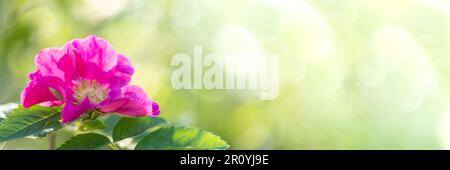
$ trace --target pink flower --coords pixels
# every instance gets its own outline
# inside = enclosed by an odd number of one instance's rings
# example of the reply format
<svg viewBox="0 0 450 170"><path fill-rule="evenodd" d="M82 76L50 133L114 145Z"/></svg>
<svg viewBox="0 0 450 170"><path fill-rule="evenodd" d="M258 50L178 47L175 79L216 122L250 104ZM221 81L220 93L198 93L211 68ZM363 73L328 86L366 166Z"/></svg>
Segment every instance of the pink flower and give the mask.
<svg viewBox="0 0 450 170"><path fill-rule="evenodd" d="M158 104L151 100L139 86L128 85L134 72L134 70L126 56L115 52L108 42L94 35L83 39L75 39L68 43L62 48L50 48L42 50L36 56L36 60L37 70L29 75L30 80L27 86L22 93L21 99L22 103L25 108L38 104L46 106L54 106L63 105L62 116L62 122L65 123L75 120L85 113L95 110L105 113L110 113L112 112L128 116L158 116L160 112Z"/></svg>

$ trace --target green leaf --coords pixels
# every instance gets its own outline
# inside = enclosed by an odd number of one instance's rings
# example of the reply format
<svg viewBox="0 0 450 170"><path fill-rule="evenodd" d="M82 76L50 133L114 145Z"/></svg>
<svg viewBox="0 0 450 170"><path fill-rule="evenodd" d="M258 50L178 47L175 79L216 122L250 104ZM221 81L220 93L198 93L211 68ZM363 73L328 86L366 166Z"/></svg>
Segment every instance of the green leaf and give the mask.
<svg viewBox="0 0 450 170"><path fill-rule="evenodd" d="M43 131L39 131L31 135L31 137L38 138L42 138L47 136L47 135L52 133L55 132L63 127L60 121L59 122L60 118L59 116L55 116L53 120L49 120L45 126L45 129L41 130Z"/></svg>
<svg viewBox="0 0 450 170"><path fill-rule="evenodd" d="M215 135L210 132L201 129L195 128L173 127L167 128L162 128L150 133L136 145L135 150L165 149L226 149L230 146L218 136Z"/></svg>
<svg viewBox="0 0 450 170"><path fill-rule="evenodd" d="M15 109L8 113L6 118L1 122L0 127L0 142L16 139L32 135L37 136L41 135L45 135L53 129L57 129L61 124L59 120L61 116L60 110L56 108L45 107L36 105L27 109L21 106Z"/></svg>
<svg viewBox="0 0 450 170"><path fill-rule="evenodd" d="M102 116L98 118L101 121L105 124L106 128L104 129L102 129L102 133L105 134L112 135L113 128L114 128L117 123L122 117L114 114L111 114L107 116Z"/></svg>
<svg viewBox="0 0 450 170"><path fill-rule="evenodd" d="M93 120L89 121L85 123L81 126L80 125L79 130L84 131L96 130L100 130L106 128L105 124L99 120Z"/></svg>
<svg viewBox="0 0 450 170"><path fill-rule="evenodd" d="M58 146L57 150L90 150L99 149L111 143L109 139L105 136L100 134L94 133L87 133L85 134L80 134L71 138L59 147Z"/></svg>
<svg viewBox="0 0 450 170"><path fill-rule="evenodd" d="M112 137L113 137L113 141L116 142L126 138L132 137L137 135L143 132L152 127L166 123L165 122L165 120L160 118L154 117L150 117L147 116L143 117L138 117L134 118L128 117L123 117L116 125L113 130Z"/></svg>

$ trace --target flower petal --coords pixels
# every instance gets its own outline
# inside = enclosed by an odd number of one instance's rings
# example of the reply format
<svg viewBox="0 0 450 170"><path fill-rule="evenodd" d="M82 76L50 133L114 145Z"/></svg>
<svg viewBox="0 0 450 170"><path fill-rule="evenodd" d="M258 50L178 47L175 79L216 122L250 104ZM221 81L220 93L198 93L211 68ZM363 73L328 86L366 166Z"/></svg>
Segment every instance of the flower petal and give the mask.
<svg viewBox="0 0 450 170"><path fill-rule="evenodd" d="M54 77L43 77L41 76L39 71L36 72L31 74L30 75L31 80L32 79L23 91L21 96L21 100L24 107L27 108L40 103L47 106L53 106L62 104L58 98L48 89L52 88L61 93L60 89L61 83L62 85L62 80L58 78Z"/></svg>
<svg viewBox="0 0 450 170"><path fill-rule="evenodd" d="M148 97L145 93L143 89L137 86L127 86L123 88L123 96L116 100L108 101L101 105L99 109L103 112L107 113L114 112L125 115L130 116L159 116L159 106Z"/></svg>
<svg viewBox="0 0 450 170"><path fill-rule="evenodd" d="M91 104L87 98L86 98L80 104L76 104L72 103L75 101L71 100L67 101L66 100L65 105L62 111L62 123L64 124L70 122L71 122L77 119L83 114L94 109L94 105Z"/></svg>
<svg viewBox="0 0 450 170"><path fill-rule="evenodd" d="M89 36L85 39L77 39L72 41L71 43L74 48L78 50L79 55L83 57L84 60L88 63L94 64L101 70L105 72L106 72L114 68L117 64L117 55L116 53L111 46L107 41L101 38L96 37L95 35L90 35L92 36Z"/></svg>
<svg viewBox="0 0 450 170"><path fill-rule="evenodd" d="M59 100L57 101L49 101L40 103L39 105L48 107L59 106L63 104L65 102L60 100Z"/></svg>
<svg viewBox="0 0 450 170"><path fill-rule="evenodd" d="M95 80L101 84L106 85L117 90L121 88L127 84L131 80L131 75L129 69L129 63L123 56L119 56L108 42L101 38L99 38L93 35L83 39L79 39L73 40L70 44L74 47L75 55L80 57L82 61L77 61L77 64L82 63L83 67L77 68L78 72L84 72L81 77L84 79Z"/></svg>
<svg viewBox="0 0 450 170"><path fill-rule="evenodd" d="M134 69L131 65L130 62L124 55L120 54L119 54L117 60L118 58L117 64L114 70L114 74L112 79L111 82L111 87L109 87L114 89L118 88L121 88L127 85L131 80L131 78L134 73Z"/></svg>
<svg viewBox="0 0 450 170"><path fill-rule="evenodd" d="M115 100L121 97L122 93L122 88L128 85L128 84L131 80L131 78L134 73L134 69L131 65L128 59L123 55L119 54L118 57L118 62L116 67L111 71L115 72L113 73L113 77L109 80L109 84L108 89L109 87L110 91L108 94L108 98L111 100Z"/></svg>
<svg viewBox="0 0 450 170"><path fill-rule="evenodd" d="M42 50L35 56L36 62L35 60L38 69L40 73L43 77L50 76L57 77L63 80L64 80L64 71L57 67L60 60L65 54L65 50L60 48L48 48L43 50Z"/></svg>
<svg viewBox="0 0 450 170"><path fill-rule="evenodd" d="M43 77L50 76L57 77L64 81L69 82L74 79L77 79L86 75L87 75L87 67L85 62L78 52L78 50L73 47L72 44L68 43L62 48L48 48L41 51L36 56L36 64L38 69Z"/></svg>
<svg viewBox="0 0 450 170"><path fill-rule="evenodd" d="M152 105L152 116L159 116L160 114L160 109L159 105L155 102L153 102Z"/></svg>

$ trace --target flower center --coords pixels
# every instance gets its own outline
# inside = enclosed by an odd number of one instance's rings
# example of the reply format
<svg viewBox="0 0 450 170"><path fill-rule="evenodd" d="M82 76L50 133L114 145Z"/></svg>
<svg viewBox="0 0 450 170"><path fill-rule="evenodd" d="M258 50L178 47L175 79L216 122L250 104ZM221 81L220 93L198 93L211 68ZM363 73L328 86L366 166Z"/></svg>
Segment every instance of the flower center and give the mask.
<svg viewBox="0 0 450 170"><path fill-rule="evenodd" d="M95 80L82 80L75 82L74 91L73 97L80 103L87 97L89 101L94 103L97 104L105 100L109 91Z"/></svg>

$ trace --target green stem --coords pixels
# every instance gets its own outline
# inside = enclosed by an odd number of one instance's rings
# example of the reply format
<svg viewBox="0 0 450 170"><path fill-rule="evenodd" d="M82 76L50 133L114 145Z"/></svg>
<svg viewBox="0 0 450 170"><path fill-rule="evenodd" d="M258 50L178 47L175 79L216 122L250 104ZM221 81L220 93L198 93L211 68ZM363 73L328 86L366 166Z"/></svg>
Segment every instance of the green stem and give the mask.
<svg viewBox="0 0 450 170"><path fill-rule="evenodd" d="M0 150L4 150L3 149L7 142L3 142L0 146Z"/></svg>
<svg viewBox="0 0 450 170"><path fill-rule="evenodd" d="M50 133L48 136L48 142L49 150L55 150L56 140L56 134L54 133Z"/></svg>
<svg viewBox="0 0 450 170"><path fill-rule="evenodd" d="M115 150L119 150L119 148L118 147L113 144L115 143L112 143L108 145L112 148L111 149Z"/></svg>

